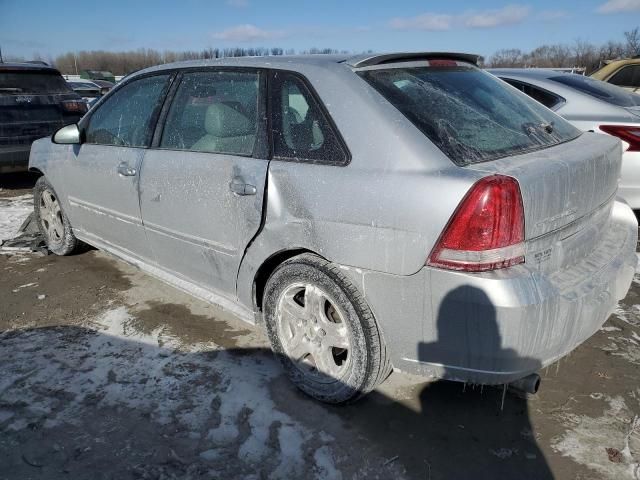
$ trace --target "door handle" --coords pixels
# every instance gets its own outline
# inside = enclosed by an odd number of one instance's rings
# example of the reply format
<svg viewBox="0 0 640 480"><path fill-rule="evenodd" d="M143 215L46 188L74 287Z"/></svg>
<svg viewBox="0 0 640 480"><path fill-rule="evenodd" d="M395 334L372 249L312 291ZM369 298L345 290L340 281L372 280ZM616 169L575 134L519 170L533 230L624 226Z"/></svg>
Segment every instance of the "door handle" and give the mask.
<svg viewBox="0 0 640 480"><path fill-rule="evenodd" d="M241 178L235 177L229 185L230 190L235 194L240 196L253 195L257 194L257 190L255 186L250 184L245 183Z"/></svg>
<svg viewBox="0 0 640 480"><path fill-rule="evenodd" d="M119 174L123 176L135 176L137 172L138 171L134 168L130 167L126 162L123 162L118 165L117 170L118 174Z"/></svg>

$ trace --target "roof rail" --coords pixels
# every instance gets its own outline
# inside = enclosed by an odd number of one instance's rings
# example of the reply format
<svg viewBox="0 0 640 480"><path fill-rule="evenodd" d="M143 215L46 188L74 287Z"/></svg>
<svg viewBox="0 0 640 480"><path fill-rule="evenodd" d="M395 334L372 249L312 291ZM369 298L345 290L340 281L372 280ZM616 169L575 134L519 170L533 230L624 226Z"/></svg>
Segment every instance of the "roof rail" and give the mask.
<svg viewBox="0 0 640 480"><path fill-rule="evenodd" d="M345 63L355 68L365 67L390 63L408 62L412 61L425 60L436 58L444 58L454 60L458 60L471 63L477 65L480 55L450 52L409 52L407 53L371 54L365 54L352 57L346 60Z"/></svg>

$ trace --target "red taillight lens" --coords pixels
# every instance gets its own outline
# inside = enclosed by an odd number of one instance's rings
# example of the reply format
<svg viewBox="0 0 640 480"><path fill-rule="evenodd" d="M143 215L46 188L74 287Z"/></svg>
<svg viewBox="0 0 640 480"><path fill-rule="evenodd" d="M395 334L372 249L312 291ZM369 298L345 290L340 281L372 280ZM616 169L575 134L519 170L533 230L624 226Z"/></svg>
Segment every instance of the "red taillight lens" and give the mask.
<svg viewBox="0 0 640 480"><path fill-rule="evenodd" d="M62 107L66 112L73 113L86 113L88 109L86 104L84 101L76 100L66 100L61 102Z"/></svg>
<svg viewBox="0 0 640 480"><path fill-rule="evenodd" d="M429 59L428 62L429 62L429 66L436 67L455 67L459 64L454 60L444 59Z"/></svg>
<svg viewBox="0 0 640 480"><path fill-rule="evenodd" d="M629 144L628 151L640 151L640 127L617 125L602 125L598 128L604 132L621 139Z"/></svg>
<svg viewBox="0 0 640 480"><path fill-rule="evenodd" d="M427 264L435 267L472 272L477 272L504 268L524 262L524 211L521 192L518 183L514 178L500 175L494 175L479 180L468 192L454 213L428 259Z"/></svg>

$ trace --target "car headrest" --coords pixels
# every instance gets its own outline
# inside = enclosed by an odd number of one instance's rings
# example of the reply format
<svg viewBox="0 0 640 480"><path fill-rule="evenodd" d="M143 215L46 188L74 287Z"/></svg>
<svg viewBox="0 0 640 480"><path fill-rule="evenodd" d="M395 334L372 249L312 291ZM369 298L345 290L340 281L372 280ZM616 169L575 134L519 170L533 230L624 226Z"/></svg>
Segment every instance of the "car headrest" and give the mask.
<svg viewBox="0 0 640 480"><path fill-rule="evenodd" d="M207 108L205 118L205 130L211 136L224 138L250 135L255 133L255 126L253 122L242 113L226 103L214 103Z"/></svg>

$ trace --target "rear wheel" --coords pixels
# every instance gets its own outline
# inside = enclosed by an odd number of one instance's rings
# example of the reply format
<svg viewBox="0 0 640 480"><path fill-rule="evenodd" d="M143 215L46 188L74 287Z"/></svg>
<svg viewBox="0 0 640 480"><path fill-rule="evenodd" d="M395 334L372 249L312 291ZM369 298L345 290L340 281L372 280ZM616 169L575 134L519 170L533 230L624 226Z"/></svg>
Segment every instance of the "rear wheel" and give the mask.
<svg viewBox="0 0 640 480"><path fill-rule="evenodd" d="M34 209L36 218L40 231L44 238L50 251L58 255L67 255L73 252L77 248L79 243L74 235L70 224L63 210L57 195L54 190L45 177L40 177L36 183L34 190Z"/></svg>
<svg viewBox="0 0 640 480"><path fill-rule="evenodd" d="M383 340L368 305L358 291L336 266L315 255L306 254L293 258L280 265L268 280L265 290L264 309L267 330L273 349L291 379L302 391L315 398L330 403L341 403L355 400L373 389L387 377L390 371L390 366Z"/></svg>

